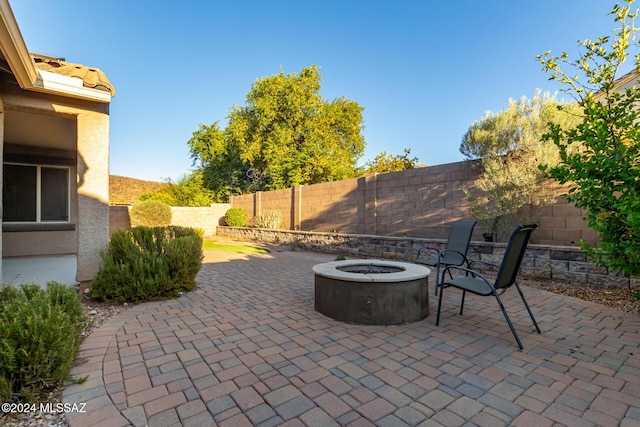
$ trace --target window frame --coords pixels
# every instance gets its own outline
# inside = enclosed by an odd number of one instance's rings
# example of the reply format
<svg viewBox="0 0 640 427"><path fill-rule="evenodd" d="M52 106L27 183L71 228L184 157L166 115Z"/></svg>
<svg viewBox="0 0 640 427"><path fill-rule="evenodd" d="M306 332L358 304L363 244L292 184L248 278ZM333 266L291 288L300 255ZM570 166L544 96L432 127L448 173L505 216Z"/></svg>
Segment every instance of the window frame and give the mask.
<svg viewBox="0 0 640 427"><path fill-rule="evenodd" d="M6 165L29 167L36 167L36 186L35 190L36 198L36 214L35 221L6 221L3 214L2 225L22 225L71 224L71 166L40 163L36 164L34 163L16 162L8 161L3 163L3 170ZM42 168L66 170L67 174L66 181L66 220L42 220Z"/></svg>

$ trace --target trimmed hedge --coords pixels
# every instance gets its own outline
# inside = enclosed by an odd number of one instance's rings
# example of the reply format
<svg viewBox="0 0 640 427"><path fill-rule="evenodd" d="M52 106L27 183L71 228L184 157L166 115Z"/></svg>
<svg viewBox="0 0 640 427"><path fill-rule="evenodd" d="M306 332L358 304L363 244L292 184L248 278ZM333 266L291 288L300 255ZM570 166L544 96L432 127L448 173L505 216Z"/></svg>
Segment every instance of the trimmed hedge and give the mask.
<svg viewBox="0 0 640 427"><path fill-rule="evenodd" d="M247 224L246 215L245 211L241 208L229 208L225 214L225 222L228 226L237 227L245 227Z"/></svg>
<svg viewBox="0 0 640 427"><path fill-rule="evenodd" d="M146 200L133 205L129 213L132 227L142 226L151 227L162 227L170 225L172 217L172 212L171 208L168 204L154 200Z"/></svg>
<svg viewBox="0 0 640 427"><path fill-rule="evenodd" d="M140 302L159 298L176 297L180 291L191 291L195 286L195 277L201 268L203 256L202 250L203 230L176 226L160 227L150 227L138 226L114 233L109 242L108 253L102 253L104 264L92 282L91 289L91 297L100 301L123 302Z"/></svg>
<svg viewBox="0 0 640 427"><path fill-rule="evenodd" d="M31 402L46 389L54 386L59 382L69 380L69 370L74 362L81 339L80 336L85 318L79 296L75 289L50 281L45 290L36 284L24 285L20 287L4 286L0 289L0 399L4 402L15 400Z"/></svg>

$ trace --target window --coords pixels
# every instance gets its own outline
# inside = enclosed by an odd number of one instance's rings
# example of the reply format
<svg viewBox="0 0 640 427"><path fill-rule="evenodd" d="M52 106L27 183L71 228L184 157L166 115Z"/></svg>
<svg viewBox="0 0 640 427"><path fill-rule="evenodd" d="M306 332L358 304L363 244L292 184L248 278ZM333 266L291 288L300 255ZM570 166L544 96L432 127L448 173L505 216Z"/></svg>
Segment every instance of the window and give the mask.
<svg viewBox="0 0 640 427"><path fill-rule="evenodd" d="M5 163L3 171L3 222L69 222L70 193L69 167L63 167L16 164Z"/></svg>

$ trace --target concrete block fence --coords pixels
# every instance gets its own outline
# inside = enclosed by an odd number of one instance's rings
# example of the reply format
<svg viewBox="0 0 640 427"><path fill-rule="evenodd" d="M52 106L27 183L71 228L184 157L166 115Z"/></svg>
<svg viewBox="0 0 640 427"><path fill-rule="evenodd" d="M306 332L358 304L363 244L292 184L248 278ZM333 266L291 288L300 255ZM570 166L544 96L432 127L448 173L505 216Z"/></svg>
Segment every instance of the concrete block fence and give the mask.
<svg viewBox="0 0 640 427"><path fill-rule="evenodd" d="M279 211L283 219L282 229L291 230L391 236L415 236L423 238L446 238L452 221L471 218L465 190L473 188L480 171L477 162L466 161L441 165L417 168L399 172L369 175L359 178L235 196L230 199L231 206L244 209L249 219L268 211ZM575 245L581 239L592 244L598 237L586 224L583 211L567 203L560 195L564 190L557 186L558 199L555 204L540 209L532 215L539 226L533 238L535 243L541 244L567 246ZM481 224L474 230L474 239L482 241L482 234L485 230Z"/></svg>
<svg viewBox="0 0 640 427"><path fill-rule="evenodd" d="M205 236L212 236L216 234L216 230L219 225L224 225L224 215L231 205L224 203L220 203L205 207L171 207L172 211L172 225L199 228L203 228ZM129 214L130 205L113 205L109 207L110 235L116 231L125 229L131 226Z"/></svg>
<svg viewBox="0 0 640 427"><path fill-rule="evenodd" d="M388 237L375 235L330 233L287 230L273 230L222 226L217 228L217 235L240 240L254 241L314 251L361 258L389 259L413 262L420 247L427 246L442 250L446 243L446 239L434 239L403 237ZM526 252L521 268L522 278L550 280L578 285L591 285L604 288L611 287L621 287L640 290L640 279L621 276L604 268L596 266L587 260L585 255L579 248L530 244ZM481 241L472 241L469 250L469 258L498 263L502 260L506 247L506 243L493 243Z"/></svg>

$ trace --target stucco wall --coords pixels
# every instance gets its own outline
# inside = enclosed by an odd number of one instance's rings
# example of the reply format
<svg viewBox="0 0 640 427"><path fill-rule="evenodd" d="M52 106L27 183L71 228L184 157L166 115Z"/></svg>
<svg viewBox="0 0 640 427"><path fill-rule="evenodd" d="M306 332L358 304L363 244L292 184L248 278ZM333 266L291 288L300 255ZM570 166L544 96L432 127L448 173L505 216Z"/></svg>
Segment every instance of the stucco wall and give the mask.
<svg viewBox="0 0 640 427"><path fill-rule="evenodd" d="M71 221L75 222L75 237L71 243L64 237L69 235L69 231L25 232L10 232L14 243L20 241L21 246L31 247L42 255L62 255L60 251L77 256L77 269L76 280L80 282L91 280L97 272L101 264L100 251L106 248L109 232L108 188L109 166L109 105L31 92L26 93L11 85L3 84L1 88L2 97L6 110L11 110L19 121L26 113L32 117L28 132L20 133L22 127L19 122L5 124L5 135L12 134L14 140L6 141L13 144L32 145L45 148L49 147L70 150L76 153L76 164L72 171L72 191ZM52 139L46 128L38 128L38 117L44 117L45 123L51 118L71 123L71 131L61 138ZM5 257L11 250L12 242L4 240ZM57 245L55 240L65 240L64 249Z"/></svg>
<svg viewBox="0 0 640 427"><path fill-rule="evenodd" d="M447 238L450 222L470 217L467 200L463 189L472 187L479 174L476 162L466 161L391 173L374 175L353 179L231 197L231 206L243 208L249 219L258 214L271 210L278 210L284 219L281 229L324 232L355 233L388 236L406 236L422 238ZM541 209L536 213L536 221L539 225L534 238L534 243L552 245L575 245L580 238L588 242L595 242L598 236L589 229L583 219L584 213L560 197L555 204ZM482 241L483 226L479 224L474 233L474 239Z"/></svg>

